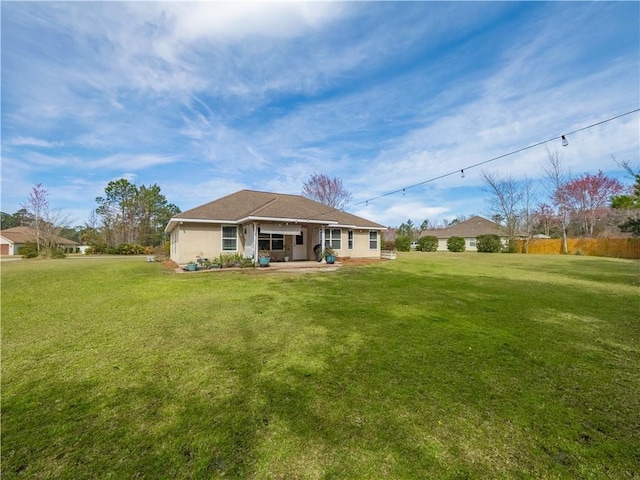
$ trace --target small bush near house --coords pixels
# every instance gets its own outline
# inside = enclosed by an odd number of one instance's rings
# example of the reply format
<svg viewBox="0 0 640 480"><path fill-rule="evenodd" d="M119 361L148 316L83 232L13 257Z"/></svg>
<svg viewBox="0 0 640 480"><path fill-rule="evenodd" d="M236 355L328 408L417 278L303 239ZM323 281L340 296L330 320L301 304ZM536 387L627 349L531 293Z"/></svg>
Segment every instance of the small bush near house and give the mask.
<svg viewBox="0 0 640 480"><path fill-rule="evenodd" d="M227 268L237 266L242 266L244 259L242 254L236 253L222 253L218 259L223 268Z"/></svg>
<svg viewBox="0 0 640 480"><path fill-rule="evenodd" d="M447 241L447 247L450 252L464 252L466 247L465 240L463 237L455 236L451 236Z"/></svg>
<svg viewBox="0 0 640 480"><path fill-rule="evenodd" d="M435 236L424 236L419 239L418 244L418 250L425 252L433 252L437 251L438 245L438 238Z"/></svg>
<svg viewBox="0 0 640 480"><path fill-rule="evenodd" d="M396 250L395 241L389 241L383 240L383 241L381 245L381 250L387 250L394 251Z"/></svg>
<svg viewBox="0 0 640 480"><path fill-rule="evenodd" d="M397 251L408 252L410 251L411 242L411 238L408 236L397 236L395 242L395 247Z"/></svg>
<svg viewBox="0 0 640 480"><path fill-rule="evenodd" d="M476 236L476 247L478 252L485 253L496 253L501 252L503 247L500 239L499 235L495 234L485 234Z"/></svg>
<svg viewBox="0 0 640 480"><path fill-rule="evenodd" d="M18 249L18 253L24 258L34 258L38 257L38 253L37 246L36 244L32 242L28 242Z"/></svg>

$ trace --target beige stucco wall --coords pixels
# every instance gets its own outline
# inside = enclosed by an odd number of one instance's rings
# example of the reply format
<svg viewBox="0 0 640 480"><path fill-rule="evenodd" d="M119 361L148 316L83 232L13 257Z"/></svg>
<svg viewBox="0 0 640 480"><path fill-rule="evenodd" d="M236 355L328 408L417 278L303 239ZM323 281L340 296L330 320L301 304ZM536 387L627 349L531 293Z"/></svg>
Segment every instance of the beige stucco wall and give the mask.
<svg viewBox="0 0 640 480"><path fill-rule="evenodd" d="M353 249L349 249L348 238L348 233L350 229L343 228L341 231L341 249L334 249L337 257L363 258L380 258L381 244L381 234L378 230L377 237L377 248L372 250L369 246L369 236L370 230L366 229L353 229L354 234L353 239Z"/></svg>
<svg viewBox="0 0 640 480"><path fill-rule="evenodd" d="M170 246L170 253L171 259L181 265L193 261L198 257L213 259L222 253L222 225L216 224L185 223L177 226L171 233ZM336 256L340 257L363 258L379 258L381 237L378 231L378 240L376 249L369 248L369 229L354 229L354 236L353 249L348 248L348 229L344 228L341 231L341 248L336 250ZM307 225L307 237L306 241L307 259L311 260L315 259L312 247L320 242L320 228L312 225ZM242 253L244 249L243 227L238 225L238 252ZM293 240L293 236L286 235L285 243L290 253ZM281 260L285 252L274 252L274 259Z"/></svg>
<svg viewBox="0 0 640 480"><path fill-rule="evenodd" d="M179 264L185 264L191 261L195 261L197 257L208 258L212 259L219 256L222 250L222 225L213 224L185 223L176 227L171 233L171 259ZM243 248L239 244L238 248Z"/></svg>
<svg viewBox="0 0 640 480"><path fill-rule="evenodd" d="M477 251L475 244L472 246L469 244L476 241L475 237L471 238L465 238L465 251ZM438 247L437 251L448 251L447 243L448 239L439 239L438 242Z"/></svg>

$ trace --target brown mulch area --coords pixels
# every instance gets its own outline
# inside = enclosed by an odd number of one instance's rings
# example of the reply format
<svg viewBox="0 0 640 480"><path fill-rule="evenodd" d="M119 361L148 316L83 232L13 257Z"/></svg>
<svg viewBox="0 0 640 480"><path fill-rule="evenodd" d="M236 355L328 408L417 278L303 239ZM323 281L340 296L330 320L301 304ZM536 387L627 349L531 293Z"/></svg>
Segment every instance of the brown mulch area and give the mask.
<svg viewBox="0 0 640 480"><path fill-rule="evenodd" d="M179 267L178 263L175 262L171 260L164 260L163 262L163 266L168 269L174 270Z"/></svg>

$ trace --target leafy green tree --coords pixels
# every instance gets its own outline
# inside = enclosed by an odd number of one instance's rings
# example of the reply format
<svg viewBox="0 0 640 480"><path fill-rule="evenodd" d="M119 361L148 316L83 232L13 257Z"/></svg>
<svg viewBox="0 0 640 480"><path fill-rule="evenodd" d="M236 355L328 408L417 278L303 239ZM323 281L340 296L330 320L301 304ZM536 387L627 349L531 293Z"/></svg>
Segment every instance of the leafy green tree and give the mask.
<svg viewBox="0 0 640 480"><path fill-rule="evenodd" d="M633 236L640 237L640 173L634 173L635 183L630 194L614 196L611 201L612 208L617 210L626 211L626 221L619 225L620 229L625 232L630 232Z"/></svg>
<svg viewBox="0 0 640 480"><path fill-rule="evenodd" d="M4 230L5 229L16 227L21 225L18 219L14 215L3 212L0 212L0 229Z"/></svg>
<svg viewBox="0 0 640 480"><path fill-rule="evenodd" d="M397 230L397 234L401 236L406 236L410 238L412 238L413 234L413 229L414 225L412 221L408 218L407 222L403 223L399 226Z"/></svg>
<svg viewBox="0 0 640 480"><path fill-rule="evenodd" d="M164 239L164 227L170 218L180 211L178 207L169 203L156 184L147 187L143 185L138 187L125 179L110 182L105 189L105 196L96 198L99 207L95 210L97 216L101 218L102 222L101 228L108 246L114 246L122 244L141 244L155 246L160 245Z"/></svg>
<svg viewBox="0 0 640 480"><path fill-rule="evenodd" d="M96 200L99 206L96 210L97 214L103 218L103 229L108 230L107 237L107 245L117 245L123 243L134 243L136 239L134 225L135 225L136 205L136 200L138 193L137 187L126 179L123 178L109 183L105 189L105 197L97 197Z"/></svg>

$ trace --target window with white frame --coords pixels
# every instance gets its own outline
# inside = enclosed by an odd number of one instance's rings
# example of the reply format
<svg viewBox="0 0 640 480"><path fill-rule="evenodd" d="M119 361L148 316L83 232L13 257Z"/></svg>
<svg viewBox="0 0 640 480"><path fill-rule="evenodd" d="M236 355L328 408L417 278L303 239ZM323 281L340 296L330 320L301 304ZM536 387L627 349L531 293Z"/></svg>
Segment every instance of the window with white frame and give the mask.
<svg viewBox="0 0 640 480"><path fill-rule="evenodd" d="M476 239L474 238L470 238L468 239L469 243L470 248L471 247L475 247L476 245Z"/></svg>
<svg viewBox="0 0 640 480"><path fill-rule="evenodd" d="M349 250L353 250L354 248L354 232L353 230L349 230L348 233L348 248Z"/></svg>
<svg viewBox="0 0 640 480"><path fill-rule="evenodd" d="M325 246L329 246L336 250L341 250L341 229L325 229Z"/></svg>
<svg viewBox="0 0 640 480"><path fill-rule="evenodd" d="M370 231L369 234L369 248L372 249L377 249L378 247L378 232L376 231Z"/></svg>
<svg viewBox="0 0 640 480"><path fill-rule="evenodd" d="M222 251L237 251L238 246L237 235L237 226L222 226Z"/></svg>

